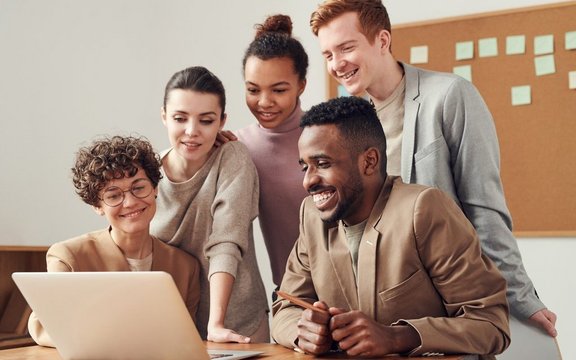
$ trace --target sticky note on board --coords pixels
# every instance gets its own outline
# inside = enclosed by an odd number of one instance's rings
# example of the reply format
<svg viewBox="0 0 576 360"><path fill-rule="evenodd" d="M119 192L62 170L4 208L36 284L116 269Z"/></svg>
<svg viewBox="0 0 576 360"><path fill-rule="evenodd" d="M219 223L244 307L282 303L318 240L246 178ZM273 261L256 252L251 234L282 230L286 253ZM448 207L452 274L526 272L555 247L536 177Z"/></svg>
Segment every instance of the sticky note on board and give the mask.
<svg viewBox="0 0 576 360"><path fill-rule="evenodd" d="M344 86L340 85L338 85L337 89L338 95L338 97L343 97L350 96L350 95Z"/></svg>
<svg viewBox="0 0 576 360"><path fill-rule="evenodd" d="M554 52L554 36L550 34L551 35L544 35L536 36L534 39L534 53L535 55L539 55L550 54Z"/></svg>
<svg viewBox="0 0 576 360"><path fill-rule="evenodd" d="M568 50L576 50L576 31L565 32L565 49Z"/></svg>
<svg viewBox="0 0 576 360"><path fill-rule="evenodd" d="M507 36L506 39L506 54L509 55L514 55L525 54L525 35L515 35L511 36Z"/></svg>
<svg viewBox="0 0 576 360"><path fill-rule="evenodd" d="M516 86L511 88L512 101L511 101L513 106L526 105L532 104L531 103L531 89L530 85L525 85L523 86Z"/></svg>
<svg viewBox="0 0 576 360"><path fill-rule="evenodd" d="M411 47L410 52L410 63L413 64L424 64L428 63L428 46L424 45L425 46L415 46Z"/></svg>
<svg viewBox="0 0 576 360"><path fill-rule="evenodd" d="M540 56L534 58L536 76L548 75L556 72L555 65L554 55L546 55Z"/></svg>
<svg viewBox="0 0 576 360"><path fill-rule="evenodd" d="M568 73L569 79L569 89L571 89L576 90L576 71L571 71Z"/></svg>
<svg viewBox="0 0 576 360"><path fill-rule="evenodd" d="M460 66L457 66L453 67L453 73L460 76L465 79L471 82L472 82L472 74L471 65L464 65Z"/></svg>
<svg viewBox="0 0 576 360"><path fill-rule="evenodd" d="M491 38L484 38L479 40L478 43L479 53L479 57L490 57L497 56L498 54L498 49L497 38L493 37Z"/></svg>
<svg viewBox="0 0 576 360"><path fill-rule="evenodd" d="M460 42L456 43L456 60L464 60L473 59L474 55L474 42L472 41L466 41L464 42Z"/></svg>

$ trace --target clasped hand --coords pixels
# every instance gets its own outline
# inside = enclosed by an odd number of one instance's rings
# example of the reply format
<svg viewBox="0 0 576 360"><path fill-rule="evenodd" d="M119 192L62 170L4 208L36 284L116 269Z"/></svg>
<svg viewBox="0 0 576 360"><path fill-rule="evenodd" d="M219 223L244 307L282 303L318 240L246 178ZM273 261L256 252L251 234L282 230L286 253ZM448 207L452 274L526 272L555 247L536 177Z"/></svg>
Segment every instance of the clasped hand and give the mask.
<svg viewBox="0 0 576 360"><path fill-rule="evenodd" d="M322 313L308 309L303 311L298 324L298 347L308 353L317 355L328 352L331 348L334 341L338 343L339 348L346 352L348 356L363 357L373 357L396 353L401 353L409 351L420 345L420 338L415 329L408 325L404 326L388 326L380 324L359 311L348 311L341 309L327 306L324 302L318 301L313 305L321 309L328 310L329 314Z"/></svg>

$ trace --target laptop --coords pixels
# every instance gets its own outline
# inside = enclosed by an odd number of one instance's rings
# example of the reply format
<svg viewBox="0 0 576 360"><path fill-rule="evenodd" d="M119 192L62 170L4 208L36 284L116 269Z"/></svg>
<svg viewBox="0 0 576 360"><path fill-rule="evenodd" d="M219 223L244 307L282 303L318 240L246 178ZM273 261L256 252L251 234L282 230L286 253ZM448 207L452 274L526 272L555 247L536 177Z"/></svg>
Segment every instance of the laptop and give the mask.
<svg viewBox="0 0 576 360"><path fill-rule="evenodd" d="M93 359L106 360L118 359L137 360L192 359L204 360L215 358L226 360L243 359L263 354L255 351L207 350L172 278L167 272L17 272L12 274L14 281L51 338L63 359Z"/></svg>

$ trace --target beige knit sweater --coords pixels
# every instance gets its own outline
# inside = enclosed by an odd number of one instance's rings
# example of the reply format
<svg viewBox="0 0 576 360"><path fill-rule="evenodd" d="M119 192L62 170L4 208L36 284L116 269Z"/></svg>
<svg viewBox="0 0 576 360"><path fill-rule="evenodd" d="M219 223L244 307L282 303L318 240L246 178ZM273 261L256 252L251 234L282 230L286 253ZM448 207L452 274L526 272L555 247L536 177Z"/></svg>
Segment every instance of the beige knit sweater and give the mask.
<svg viewBox="0 0 576 360"><path fill-rule="evenodd" d="M239 142L229 142L216 149L203 166L191 179L181 183L173 183L165 175L158 185L157 212L151 226L151 233L166 242L182 249L198 258L202 266L200 303L196 317L198 329L202 337L206 338L209 313L209 277L216 272L225 272L234 276L235 280L225 320L225 326L247 337L256 331L262 319L262 314L268 310L265 289L257 266L252 229L252 222L258 214L259 187L257 173L245 146ZM171 149L162 152L162 157L166 156Z"/></svg>

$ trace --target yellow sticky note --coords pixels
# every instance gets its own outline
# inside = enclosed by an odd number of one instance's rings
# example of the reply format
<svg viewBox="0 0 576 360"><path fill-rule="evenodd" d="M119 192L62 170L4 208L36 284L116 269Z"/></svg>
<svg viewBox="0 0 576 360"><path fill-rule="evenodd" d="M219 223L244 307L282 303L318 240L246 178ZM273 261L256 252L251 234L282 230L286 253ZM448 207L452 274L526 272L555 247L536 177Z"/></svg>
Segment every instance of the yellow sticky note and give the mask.
<svg viewBox="0 0 576 360"><path fill-rule="evenodd" d="M518 86L512 87L511 91L512 95L512 105L515 106L523 105L527 105L531 104L531 89L530 85L526 85L522 86Z"/></svg>
<svg viewBox="0 0 576 360"><path fill-rule="evenodd" d="M556 72L555 66L554 55L546 55L542 56L539 56L534 58L535 66L535 71L537 76L552 74Z"/></svg>
<svg viewBox="0 0 576 360"><path fill-rule="evenodd" d="M465 79L471 82L472 80L472 74L471 65L464 65L460 66L457 66L453 67L453 73L460 76Z"/></svg>
<svg viewBox="0 0 576 360"><path fill-rule="evenodd" d="M424 64L428 63L428 46L413 46L410 50L410 63L413 64Z"/></svg>
<svg viewBox="0 0 576 360"><path fill-rule="evenodd" d="M494 38L484 38L479 40L478 43L479 53L479 57L490 57L497 56L498 54L498 49L497 38L493 37Z"/></svg>
<svg viewBox="0 0 576 360"><path fill-rule="evenodd" d="M472 41L467 41L465 42L460 42L456 43L456 60L463 60L472 59L474 56L474 42Z"/></svg>
<svg viewBox="0 0 576 360"><path fill-rule="evenodd" d="M565 49L568 50L576 50L576 31L565 32Z"/></svg>
<svg viewBox="0 0 576 360"><path fill-rule="evenodd" d="M569 77L569 89L573 89L576 90L576 71L571 71L568 73Z"/></svg>
<svg viewBox="0 0 576 360"><path fill-rule="evenodd" d="M554 36L552 35L543 35L539 36L534 37L534 53L535 55L539 55L550 54L554 52Z"/></svg>
<svg viewBox="0 0 576 360"><path fill-rule="evenodd" d="M512 55L525 54L525 35L515 35L511 36L507 36L506 41L506 54L508 55Z"/></svg>

